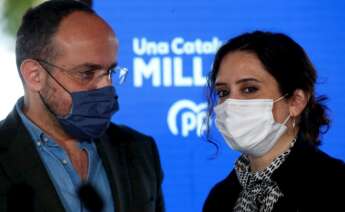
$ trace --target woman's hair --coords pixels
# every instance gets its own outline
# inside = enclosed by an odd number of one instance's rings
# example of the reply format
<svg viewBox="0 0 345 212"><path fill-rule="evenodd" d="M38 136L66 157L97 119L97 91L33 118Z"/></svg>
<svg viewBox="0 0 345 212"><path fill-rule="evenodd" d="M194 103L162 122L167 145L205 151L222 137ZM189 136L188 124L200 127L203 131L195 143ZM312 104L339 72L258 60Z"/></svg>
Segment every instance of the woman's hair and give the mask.
<svg viewBox="0 0 345 212"><path fill-rule="evenodd" d="M213 116L213 108L216 104L215 85L215 81L222 61L225 56L232 52L241 51L255 54L269 73L274 77L278 84L281 94L287 94L287 99L293 95L295 90L300 89L304 91L309 96L309 100L305 108L301 113L299 122L295 124L299 126L299 132L304 138L307 141L314 145L320 145L320 140L319 135L326 132L329 127L330 121L326 113L326 107L322 103L326 98L325 96L315 97L314 87L317 77L316 71L302 47L286 35L279 33L264 32L260 31L248 33L240 35L230 40L219 49L215 56L213 67L209 75L208 82L209 93L208 94L209 122ZM208 131L208 140L213 143L209 136L209 128Z"/></svg>

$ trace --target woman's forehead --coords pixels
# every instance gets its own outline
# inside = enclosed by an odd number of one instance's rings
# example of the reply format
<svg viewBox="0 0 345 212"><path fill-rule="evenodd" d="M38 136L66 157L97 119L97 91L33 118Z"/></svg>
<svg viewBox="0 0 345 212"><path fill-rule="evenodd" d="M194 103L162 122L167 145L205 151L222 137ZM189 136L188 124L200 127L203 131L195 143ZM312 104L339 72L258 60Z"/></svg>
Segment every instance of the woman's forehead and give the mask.
<svg viewBox="0 0 345 212"><path fill-rule="evenodd" d="M216 79L216 83L223 81L234 83L245 78L251 78L259 80L263 80L266 78L270 78L274 80L270 74L264 67L261 62L255 54L241 51L236 51L225 55L220 64L219 70Z"/></svg>

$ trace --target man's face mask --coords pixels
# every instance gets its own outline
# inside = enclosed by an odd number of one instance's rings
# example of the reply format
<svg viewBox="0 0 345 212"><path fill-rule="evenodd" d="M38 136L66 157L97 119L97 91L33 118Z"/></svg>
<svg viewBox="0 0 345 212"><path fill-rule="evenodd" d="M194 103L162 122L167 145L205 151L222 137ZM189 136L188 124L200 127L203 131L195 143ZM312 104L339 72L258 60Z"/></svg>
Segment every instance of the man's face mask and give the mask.
<svg viewBox="0 0 345 212"><path fill-rule="evenodd" d="M49 73L49 71L45 69L50 77L60 86L68 93L70 94L72 100L72 104L70 112L65 116L60 116L55 113L44 99L40 94L42 100L45 105L49 111L53 113L57 119L59 123L66 132L74 138L78 140L89 140L98 138L103 135L106 130L111 122L111 118L114 113L118 111L119 107L115 90L114 86L109 86L97 89L85 91L73 92L69 91Z"/></svg>

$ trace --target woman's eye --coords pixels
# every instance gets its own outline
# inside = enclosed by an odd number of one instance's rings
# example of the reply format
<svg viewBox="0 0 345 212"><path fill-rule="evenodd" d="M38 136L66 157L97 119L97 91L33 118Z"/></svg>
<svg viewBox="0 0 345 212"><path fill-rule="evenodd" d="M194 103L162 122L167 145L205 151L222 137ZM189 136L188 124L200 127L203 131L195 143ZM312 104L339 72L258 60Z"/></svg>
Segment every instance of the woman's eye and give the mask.
<svg viewBox="0 0 345 212"><path fill-rule="evenodd" d="M217 96L220 98L224 97L228 95L229 95L229 91L225 90L217 90Z"/></svg>
<svg viewBox="0 0 345 212"><path fill-rule="evenodd" d="M243 92L247 94L253 93L257 91L259 89L255 87L247 87L241 90L243 91Z"/></svg>

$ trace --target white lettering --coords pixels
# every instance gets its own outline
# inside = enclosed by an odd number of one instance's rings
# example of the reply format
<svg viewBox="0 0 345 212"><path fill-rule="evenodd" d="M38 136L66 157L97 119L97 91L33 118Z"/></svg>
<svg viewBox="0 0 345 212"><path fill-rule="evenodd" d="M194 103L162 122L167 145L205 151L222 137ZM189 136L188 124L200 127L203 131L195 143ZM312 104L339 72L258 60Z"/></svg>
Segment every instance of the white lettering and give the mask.
<svg viewBox="0 0 345 212"><path fill-rule="evenodd" d="M170 130L173 135L179 135L179 131L183 137L187 137L194 129L197 136L201 136L205 129L206 129L205 122L207 118L207 103L203 103L196 105L192 100L183 99L174 103L171 107L168 112L167 120L168 126ZM178 129L178 115L181 114L181 123L180 121L181 130Z"/></svg>
<svg viewBox="0 0 345 212"><path fill-rule="evenodd" d="M200 39L196 39L193 41L186 41L182 38L181 37L177 37L172 40L171 45L171 49L174 54L178 55L187 54L185 55L202 54L215 54L218 49L222 44L222 42L217 37L213 37L211 41L203 41Z"/></svg>
<svg viewBox="0 0 345 212"><path fill-rule="evenodd" d="M183 51L179 45L183 43L184 41L184 39L180 37L178 37L174 39L173 40L171 44L171 49L174 54L179 55L183 54Z"/></svg>
<svg viewBox="0 0 345 212"><path fill-rule="evenodd" d="M187 137L189 134L189 132L195 129L197 124L196 115L192 112L188 111L188 112L183 113L181 117L181 123L183 127L182 130L182 135L183 137Z"/></svg>
<svg viewBox="0 0 345 212"><path fill-rule="evenodd" d="M157 87L161 86L168 87L174 86L179 87L186 87L197 86L201 87L206 85L207 77L203 75L203 68L202 57L192 57L192 76L186 76L184 73L184 68L183 59L180 57L151 57L147 63L142 57L135 57L133 62L134 82L134 87L142 87L145 80L151 80L152 86Z"/></svg>
<svg viewBox="0 0 345 212"><path fill-rule="evenodd" d="M174 80L175 86L179 86L181 87L185 86L189 87L192 86L193 81L191 77L184 77L183 74L183 69L182 58L178 57L174 58Z"/></svg>
<svg viewBox="0 0 345 212"><path fill-rule="evenodd" d="M140 57L136 57L133 62L134 76L134 86L137 87L141 87L143 84L143 78L148 78L152 77L152 86L157 87L161 85L161 76L160 63L160 59L157 57L152 57L148 63L147 65L144 60Z"/></svg>
<svg viewBox="0 0 345 212"><path fill-rule="evenodd" d="M172 63L171 58L167 57L164 57L163 60L163 85L166 87L168 87L172 86Z"/></svg>
<svg viewBox="0 0 345 212"><path fill-rule="evenodd" d="M143 54L150 55L164 55L169 54L169 44L166 42L159 42L147 41L147 39L145 38L137 39L139 38L134 38L133 41L133 50L135 54L140 55L145 55Z"/></svg>
<svg viewBox="0 0 345 212"><path fill-rule="evenodd" d="M194 57L193 60L193 71L194 85L197 86L205 86L207 81L207 78L202 75L202 58L200 57Z"/></svg>

